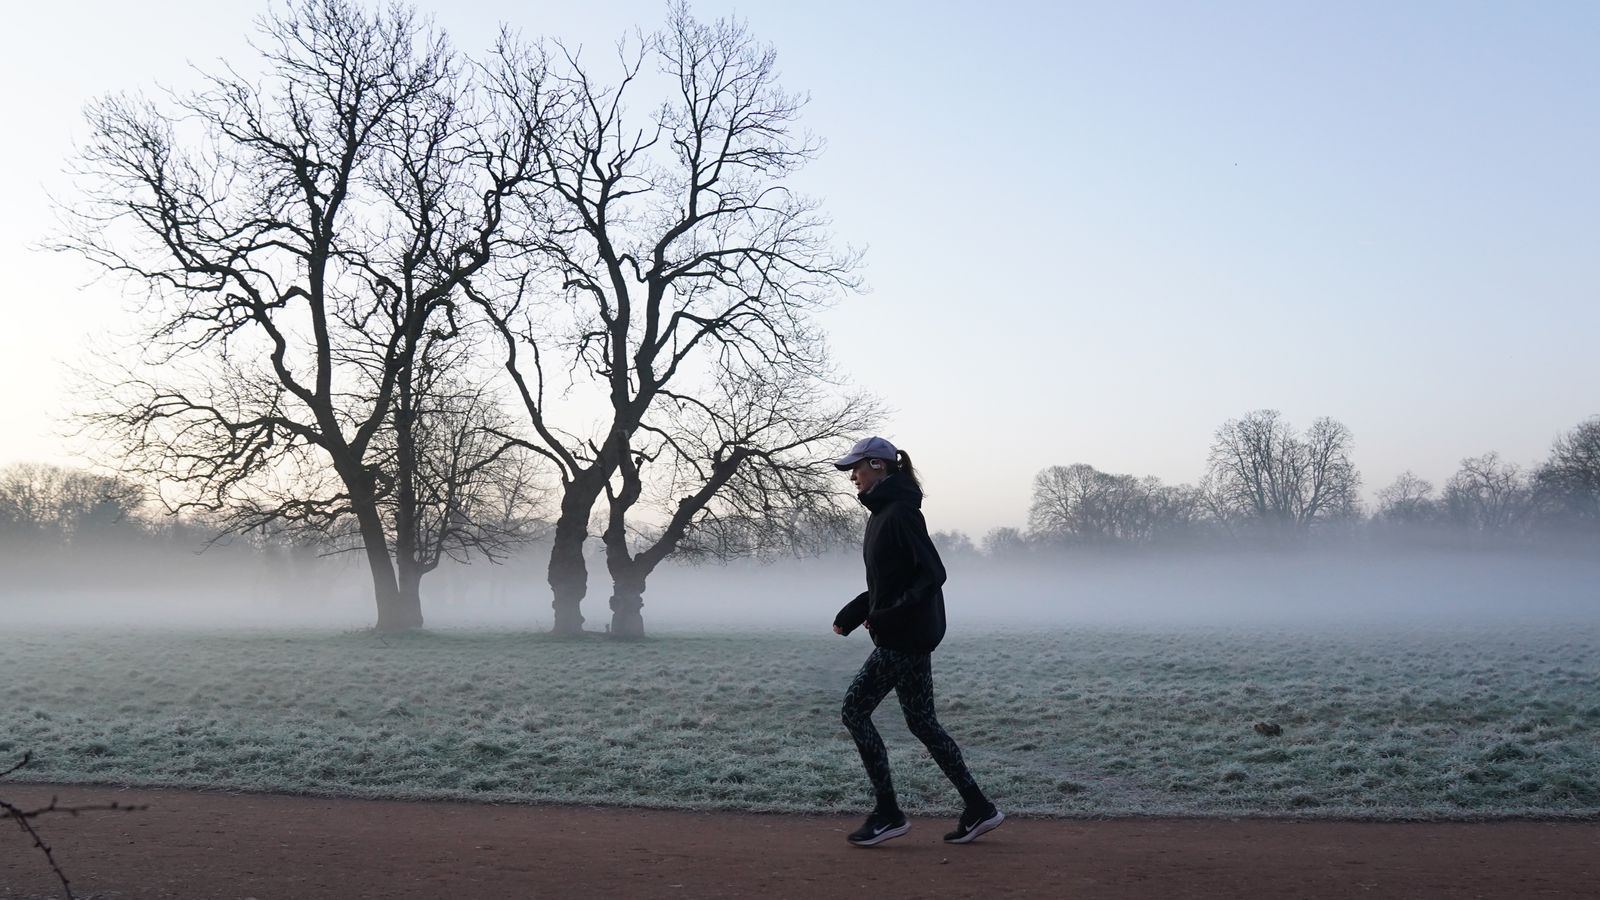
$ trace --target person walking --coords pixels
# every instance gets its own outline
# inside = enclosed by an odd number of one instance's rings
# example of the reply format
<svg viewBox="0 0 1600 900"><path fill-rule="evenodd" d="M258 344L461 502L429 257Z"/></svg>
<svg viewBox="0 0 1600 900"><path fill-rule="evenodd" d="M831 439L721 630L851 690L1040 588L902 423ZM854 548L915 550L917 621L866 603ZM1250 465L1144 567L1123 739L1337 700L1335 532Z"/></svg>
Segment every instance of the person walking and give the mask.
<svg viewBox="0 0 1600 900"><path fill-rule="evenodd" d="M942 589L947 574L928 533L921 509L923 494L909 455L879 436L861 440L834 465L848 473L870 515L863 540L867 589L840 610L832 629L845 636L864 624L875 647L847 690L841 719L854 740L875 793L876 806L862 827L848 836L850 844L868 848L908 833L911 825L897 803L885 746L870 717L891 689L895 691L910 730L925 746L961 796L965 807L954 829L943 837L947 843L968 843L1003 823L1006 817L981 790L965 764L960 749L939 723L934 710L931 656L947 631Z"/></svg>

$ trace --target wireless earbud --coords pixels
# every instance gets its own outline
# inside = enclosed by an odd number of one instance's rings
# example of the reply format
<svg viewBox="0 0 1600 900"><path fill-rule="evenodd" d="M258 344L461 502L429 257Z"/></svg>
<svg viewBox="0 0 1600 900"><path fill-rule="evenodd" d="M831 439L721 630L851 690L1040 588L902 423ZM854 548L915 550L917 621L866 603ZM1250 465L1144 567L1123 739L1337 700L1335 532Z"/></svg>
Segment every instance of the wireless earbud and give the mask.
<svg viewBox="0 0 1600 900"><path fill-rule="evenodd" d="M869 466L873 469L882 470L884 467L883 461L874 459L869 461Z"/></svg>

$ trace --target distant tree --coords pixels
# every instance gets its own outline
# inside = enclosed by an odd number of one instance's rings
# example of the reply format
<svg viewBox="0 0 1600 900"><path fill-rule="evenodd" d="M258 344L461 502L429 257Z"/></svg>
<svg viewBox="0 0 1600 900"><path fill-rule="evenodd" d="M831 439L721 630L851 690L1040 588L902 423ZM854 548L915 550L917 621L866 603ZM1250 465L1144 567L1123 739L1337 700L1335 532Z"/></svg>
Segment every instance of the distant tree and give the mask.
<svg viewBox="0 0 1600 900"><path fill-rule="evenodd" d="M997 527L986 533L982 541L982 550L985 555L994 559L1013 559L1026 555L1030 549L1028 538L1021 530L1013 527Z"/></svg>
<svg viewBox="0 0 1600 900"><path fill-rule="evenodd" d="M195 528L194 523L177 521L176 517L167 517L165 524L173 536L186 535L188 544L195 547L224 542L240 544L252 550L256 558L255 575L251 585L252 599L256 602L309 604L324 597L326 592L329 557L343 549L332 542L331 536L317 529L298 527L296 523L282 519L264 522L260 527L244 535L232 535L225 528L207 527Z"/></svg>
<svg viewBox="0 0 1600 900"><path fill-rule="evenodd" d="M235 534L228 531L219 513L197 509L178 514L169 513L151 517L147 526L153 539L168 549L192 553L211 544L238 541L251 543L260 548L271 546L282 548L293 543L314 547L320 552L329 549L321 534L296 530L287 520L271 524L264 530Z"/></svg>
<svg viewBox="0 0 1600 900"><path fill-rule="evenodd" d="M1552 525L1589 531L1600 530L1600 417L1592 417L1556 438L1548 459L1536 469L1533 475L1533 487Z"/></svg>
<svg viewBox="0 0 1600 900"><path fill-rule="evenodd" d="M978 555L980 551L970 536L963 531L952 530L932 533L931 539L942 556L948 558L970 557Z"/></svg>
<svg viewBox="0 0 1600 900"><path fill-rule="evenodd" d="M631 507L648 487L632 471L666 448L678 462L652 466L685 489L668 500L697 506L707 490L737 508L749 497L801 484L771 468L746 483L755 494L720 494L777 445L725 445L722 433L698 448L683 448L665 407L715 409L718 376L741 372L773 384L790 384L790 376L821 377L827 364L814 313L856 286L857 252L836 246L816 204L795 191L793 176L821 147L797 126L804 99L779 89L774 53L734 22L701 23L677 3L664 29L620 50L621 64L614 87L599 80L596 67L563 48L553 55L503 40L495 66L496 102L521 116L529 132L540 134L541 170L525 201L539 224L525 235L526 258L499 283L475 280L476 297L503 339L505 367L516 387L531 430L527 445L557 467L561 493L548 570L557 634L581 633L588 574L584 552L593 510L602 496L607 498L606 530L621 528L609 543L624 571L619 604L632 608L633 577L658 551L623 549L629 528L617 524L616 511ZM560 404L582 390L607 410L592 429L564 416ZM647 62L665 75L667 95L630 104ZM675 534L683 518L674 510L661 536Z"/></svg>
<svg viewBox="0 0 1600 900"><path fill-rule="evenodd" d="M1164 485L1150 477L1146 487L1151 519L1151 542L1156 543L1174 543L1206 538L1213 524L1202 491L1190 484Z"/></svg>
<svg viewBox="0 0 1600 900"><path fill-rule="evenodd" d="M1351 459L1352 435L1346 426L1328 417L1318 419L1301 435L1275 410L1259 410L1224 424L1216 433L1211 449L1208 472L1203 488L1208 502L1220 519L1255 526L1266 526L1304 531L1315 524L1353 516L1358 510L1360 477Z"/></svg>
<svg viewBox="0 0 1600 900"><path fill-rule="evenodd" d="M142 531L145 524L137 513L144 499L142 489L122 479L53 465L23 463L0 468L0 535L35 539L63 545L81 543L98 535L107 535L115 531Z"/></svg>
<svg viewBox="0 0 1600 900"><path fill-rule="evenodd" d="M1103 498L1108 489L1107 476L1087 464L1074 464L1069 466L1052 466L1041 471L1035 476L1029 514L1029 530L1033 535L1050 539L1061 539L1092 529L1098 531L1103 519L1106 505Z"/></svg>
<svg viewBox="0 0 1600 900"><path fill-rule="evenodd" d="M1036 475L1029 519L1030 538L1040 543L1094 545L1171 543L1191 540L1201 535L1209 520L1202 492L1190 485L1166 485L1154 476L1140 478L1103 472L1083 463L1070 466L1049 467Z"/></svg>
<svg viewBox="0 0 1600 900"><path fill-rule="evenodd" d="M1156 526L1157 496L1161 489L1159 480L1102 472L1086 464L1048 467L1036 475L1029 519L1029 530L1037 540L1059 543L1101 544L1116 542L1136 543L1150 540Z"/></svg>
<svg viewBox="0 0 1600 900"><path fill-rule="evenodd" d="M1439 507L1433 496L1434 486L1408 470L1399 475L1393 482L1378 493L1377 517L1384 522L1406 525L1428 524L1437 520L1440 514Z"/></svg>
<svg viewBox="0 0 1600 900"><path fill-rule="evenodd" d="M61 245L148 289L152 324L142 364L104 386L105 406L89 416L92 426L122 450L131 472L161 487L160 495L175 510L239 511L221 520L227 529L243 533L275 518L328 528L352 519L373 579L379 631L420 626L420 599L400 592L383 510L397 474L379 465L381 434L392 425L397 392L431 330L452 328L462 285L504 253L508 201L535 168L532 133L519 121L503 128L478 105L474 70L456 57L445 39L401 4L364 9L350 0L296 0L269 13L261 23L264 76L247 78L226 67L199 91L162 106L120 95L89 108L89 140L78 167L87 184L85 202L73 206L77 227Z"/></svg>
<svg viewBox="0 0 1600 900"><path fill-rule="evenodd" d="M1528 515L1532 508L1532 493L1527 479L1520 466L1505 461L1494 451L1481 456L1463 459L1459 469L1446 483L1441 499L1444 520L1451 524L1475 533L1502 537L1514 534L1526 524Z"/></svg>

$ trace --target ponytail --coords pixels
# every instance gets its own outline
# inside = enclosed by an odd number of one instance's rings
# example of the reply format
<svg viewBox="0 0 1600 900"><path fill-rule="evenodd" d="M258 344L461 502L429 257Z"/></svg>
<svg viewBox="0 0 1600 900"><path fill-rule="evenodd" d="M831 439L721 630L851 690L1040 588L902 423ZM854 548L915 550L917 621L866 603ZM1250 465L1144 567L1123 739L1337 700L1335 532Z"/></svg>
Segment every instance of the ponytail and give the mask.
<svg viewBox="0 0 1600 900"><path fill-rule="evenodd" d="M910 455L903 450L897 450L895 459L890 468L890 473L904 475L921 491L922 485L916 473Z"/></svg>

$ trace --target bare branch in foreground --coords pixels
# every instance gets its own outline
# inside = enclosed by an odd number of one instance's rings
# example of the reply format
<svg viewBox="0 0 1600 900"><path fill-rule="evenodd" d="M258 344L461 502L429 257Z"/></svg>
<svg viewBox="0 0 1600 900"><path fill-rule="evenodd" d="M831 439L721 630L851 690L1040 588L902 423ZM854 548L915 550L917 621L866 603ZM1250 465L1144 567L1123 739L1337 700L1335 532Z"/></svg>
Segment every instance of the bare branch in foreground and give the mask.
<svg viewBox="0 0 1600 900"><path fill-rule="evenodd" d="M25 811L0 797L0 818L13 819L44 855L61 884L65 895L70 900L74 898L68 878L55 858L52 849L42 838L32 824L32 820L50 814L65 814L75 816L83 812L102 811L141 811L147 809L147 805L130 805L113 802L109 804L70 806L61 805L54 795L47 806ZM26 767L32 760L32 752L26 752L20 761L0 774L0 778L4 778Z"/></svg>

